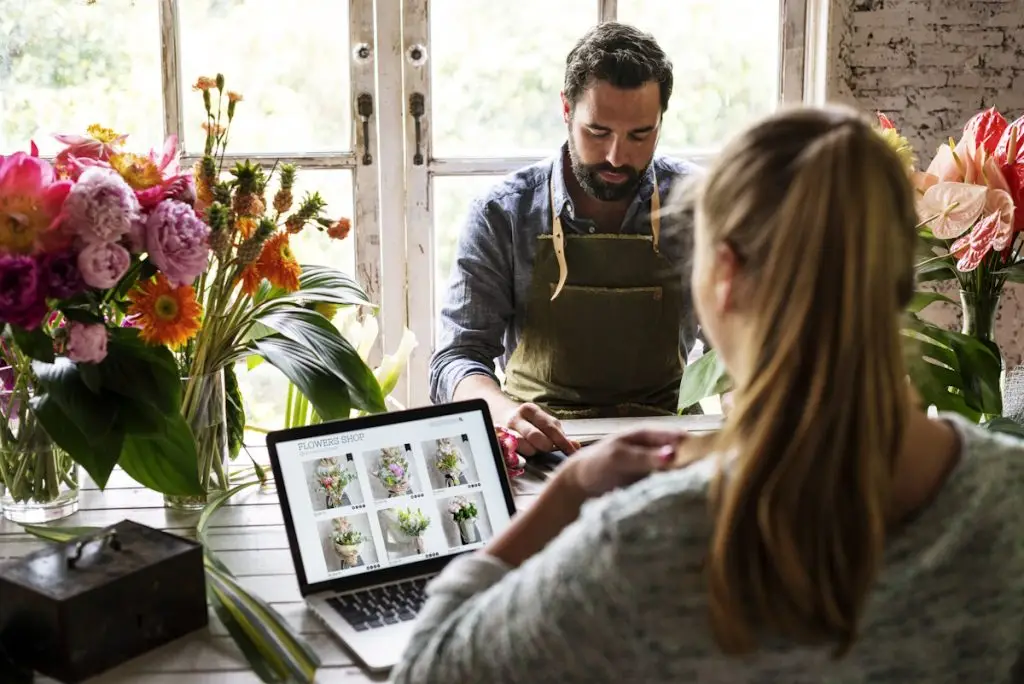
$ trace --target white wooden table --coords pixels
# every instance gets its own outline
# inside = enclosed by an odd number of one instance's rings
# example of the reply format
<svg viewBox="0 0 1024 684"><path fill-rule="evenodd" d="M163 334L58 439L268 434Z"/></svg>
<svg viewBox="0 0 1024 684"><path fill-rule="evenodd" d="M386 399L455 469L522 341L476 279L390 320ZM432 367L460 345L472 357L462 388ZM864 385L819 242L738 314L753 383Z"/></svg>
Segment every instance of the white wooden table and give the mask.
<svg viewBox="0 0 1024 684"><path fill-rule="evenodd" d="M386 681L386 675L371 675L356 664L342 645L307 611L298 588L276 493L252 488L237 495L213 516L208 532L211 547L245 587L269 603L304 636L323 661L316 682L353 684ZM215 615L211 611L209 627L137 658L90 681L90 684L118 684L143 681L149 684L230 684L259 681ZM199 515L165 509L161 495L142 487L116 469L105 491L99 491L91 481L86 480L81 491L79 512L54 524L59 525L104 527L126 519L191 537ZM0 564L43 547L47 542L26 534L19 525L5 521L0 522ZM620 421L603 424L590 421L572 421L565 425L572 438L591 438L606 430L617 430L629 425ZM523 509L530 504L543 483L528 474L515 482L517 508ZM713 429L718 418L689 417L675 420L695 431ZM254 455L260 463L266 460L254 450ZM53 681L39 676L38 682Z"/></svg>

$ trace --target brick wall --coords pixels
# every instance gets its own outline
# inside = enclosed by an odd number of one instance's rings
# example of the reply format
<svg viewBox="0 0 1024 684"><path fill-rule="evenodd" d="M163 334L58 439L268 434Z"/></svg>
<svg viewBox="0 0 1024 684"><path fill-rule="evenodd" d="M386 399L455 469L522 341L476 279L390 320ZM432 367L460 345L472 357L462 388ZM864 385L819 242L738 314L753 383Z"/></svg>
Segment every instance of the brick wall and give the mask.
<svg viewBox="0 0 1024 684"><path fill-rule="evenodd" d="M865 111L883 110L916 148L920 167L929 164L938 145L950 136L959 139L964 122L976 112L994 105L1011 120L1024 114L1024 0L833 0L831 7L829 92L831 100L848 102ZM1024 286L1018 285L1005 293L997 326L997 340L1010 367L1024 361ZM931 306L930 319L958 327L958 308Z"/></svg>

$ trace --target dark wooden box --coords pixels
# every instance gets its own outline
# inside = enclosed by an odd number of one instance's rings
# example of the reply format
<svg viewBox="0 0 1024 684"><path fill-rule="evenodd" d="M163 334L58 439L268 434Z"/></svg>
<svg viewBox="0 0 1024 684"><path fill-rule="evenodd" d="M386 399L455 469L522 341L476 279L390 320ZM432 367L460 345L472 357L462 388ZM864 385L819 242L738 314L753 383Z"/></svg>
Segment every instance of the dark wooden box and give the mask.
<svg viewBox="0 0 1024 684"><path fill-rule="evenodd" d="M126 519L98 533L46 548L0 567L0 643L14 660L62 682L74 684L207 625L208 619L202 546L197 543Z"/></svg>

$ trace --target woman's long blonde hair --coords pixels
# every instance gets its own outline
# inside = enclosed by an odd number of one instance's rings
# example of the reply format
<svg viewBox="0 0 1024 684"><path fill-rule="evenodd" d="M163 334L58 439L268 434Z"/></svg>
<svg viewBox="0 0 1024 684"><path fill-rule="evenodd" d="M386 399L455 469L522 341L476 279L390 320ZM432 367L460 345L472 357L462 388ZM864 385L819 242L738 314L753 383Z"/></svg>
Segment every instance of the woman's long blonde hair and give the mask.
<svg viewBox="0 0 1024 684"><path fill-rule="evenodd" d="M774 633L805 643L834 644L838 656L851 647L883 557L894 467L907 418L906 377L900 343L900 317L912 294L916 217L913 193L901 161L862 117L844 109L785 110L753 126L727 147L706 177L696 209L700 224L712 244L729 245L739 260L744 304L750 313L753 339L742 365L751 372L737 383L734 403L721 432L713 438L714 451L730 455L730 464L712 492L716 526L707 563L711 621L716 640L725 653L740 654L756 649L761 634Z"/></svg>

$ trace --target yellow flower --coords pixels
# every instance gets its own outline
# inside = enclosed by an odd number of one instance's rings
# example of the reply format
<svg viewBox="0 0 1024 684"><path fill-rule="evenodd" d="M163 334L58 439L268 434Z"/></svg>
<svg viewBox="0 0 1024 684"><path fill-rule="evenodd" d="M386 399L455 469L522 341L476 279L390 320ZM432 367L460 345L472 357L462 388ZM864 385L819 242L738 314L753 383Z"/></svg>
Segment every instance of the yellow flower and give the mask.
<svg viewBox="0 0 1024 684"><path fill-rule="evenodd" d="M879 130L879 133L888 146L898 155L908 171L912 171L915 169L916 159L913 148L905 137L899 134L895 128Z"/></svg>
<svg viewBox="0 0 1024 684"><path fill-rule="evenodd" d="M125 137L111 129L96 123L87 126L87 132L92 138L101 143L108 144L121 141Z"/></svg>
<svg viewBox="0 0 1024 684"><path fill-rule="evenodd" d="M133 153L120 153L111 156L109 160L111 165L134 190L142 190L159 185L163 180L161 171L155 162L149 157Z"/></svg>

